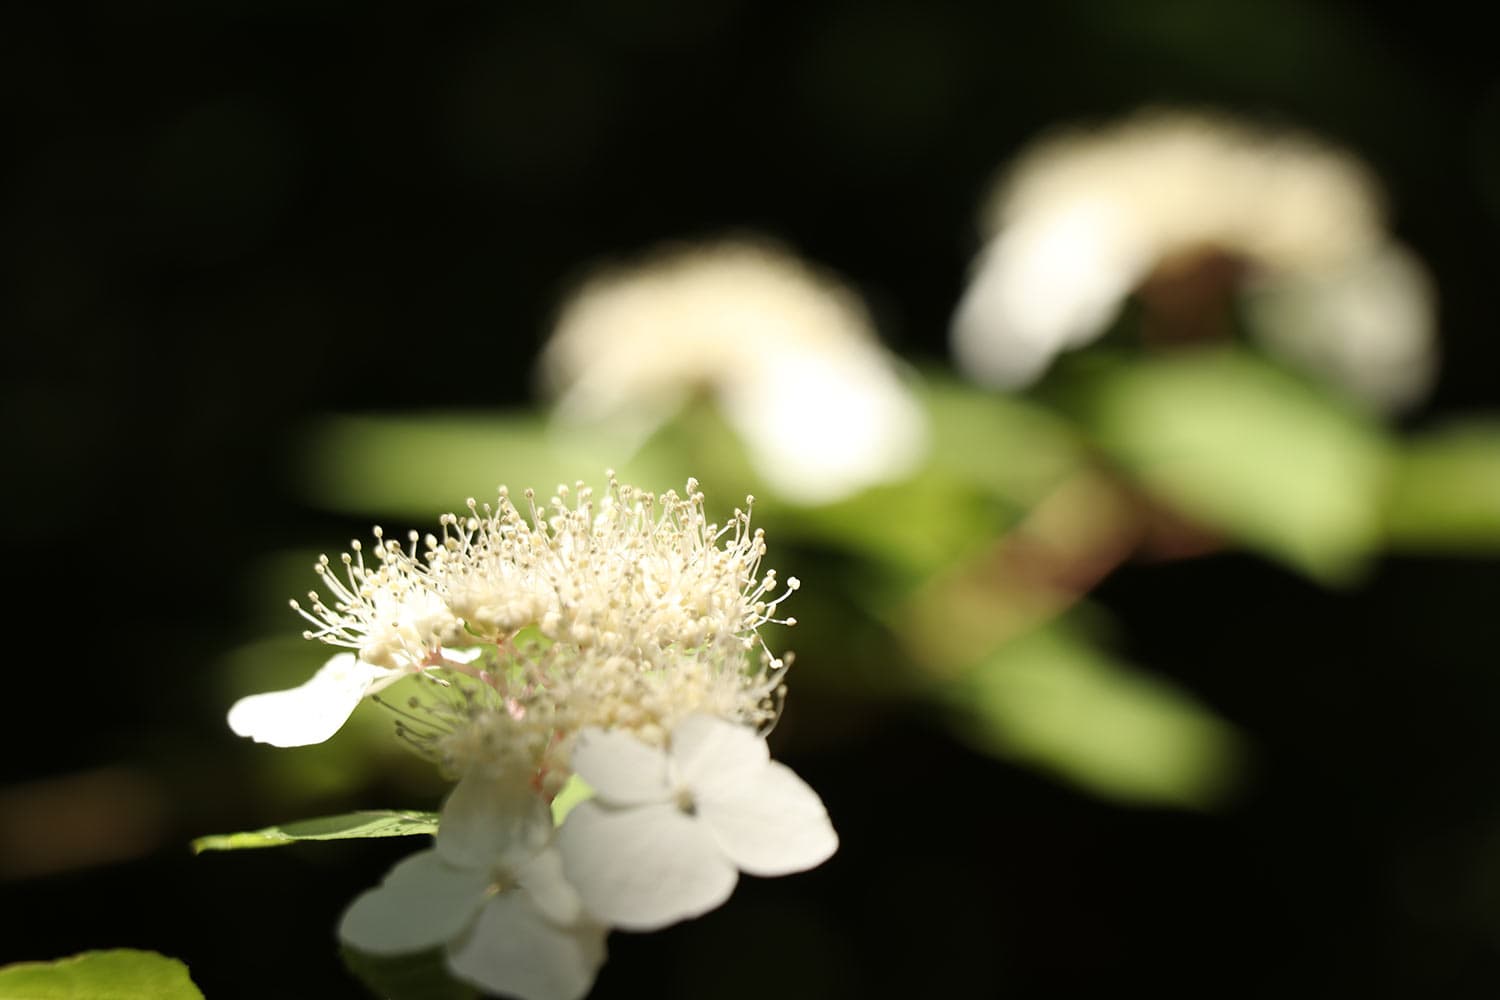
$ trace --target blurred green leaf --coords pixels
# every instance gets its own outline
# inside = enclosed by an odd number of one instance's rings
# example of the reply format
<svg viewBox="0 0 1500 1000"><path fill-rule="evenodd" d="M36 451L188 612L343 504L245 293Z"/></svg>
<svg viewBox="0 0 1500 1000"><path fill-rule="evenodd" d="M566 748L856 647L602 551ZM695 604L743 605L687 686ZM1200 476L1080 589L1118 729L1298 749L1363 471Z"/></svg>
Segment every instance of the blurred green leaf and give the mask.
<svg viewBox="0 0 1500 1000"><path fill-rule="evenodd" d="M1060 624L1038 630L1008 644L953 685L948 694L965 721L968 736L982 749L1036 766L1101 797L1126 802L1209 808L1229 793L1241 769L1242 743L1234 728L1170 682L1118 661Z"/></svg>
<svg viewBox="0 0 1500 1000"><path fill-rule="evenodd" d="M560 826L568 814L575 806L593 796L595 790L576 773L569 777L564 786L554 798L551 804L551 810L554 826Z"/></svg>
<svg viewBox="0 0 1500 1000"><path fill-rule="evenodd" d="M187 966L183 962L149 951L129 949L112 949L87 952L50 962L22 962L0 968L0 997L9 1000L203 1000L203 995L190 978Z"/></svg>
<svg viewBox="0 0 1500 1000"><path fill-rule="evenodd" d="M677 481L658 472L648 452L630 456L596 438L551 431L543 417L530 413L433 413L403 416L338 416L326 418L309 428L298 474L302 489L312 502L331 511L411 517L421 526L436 527L438 514L458 508L466 498L491 499L502 482L517 493L529 487L546 496L560 483L572 484L580 479L602 486L604 469L615 468L623 481L647 484Z"/></svg>
<svg viewBox="0 0 1500 1000"><path fill-rule="evenodd" d="M334 816L295 821L254 831L201 837L191 843L195 853L211 850L231 850L279 846L300 841L317 841L412 836L436 833L439 815L434 812L387 810L368 810Z"/></svg>
<svg viewBox="0 0 1500 1000"><path fill-rule="evenodd" d="M924 467L904 481L876 486L834 503L807 508L778 502L762 507L765 525L776 534L833 546L876 560L906 575L923 578L982 547L1076 469L1083 458L1077 434L1049 412L1027 401L982 390L944 376L928 373L917 387L930 420L930 452Z"/></svg>
<svg viewBox="0 0 1500 1000"><path fill-rule="evenodd" d="M1239 350L1214 349L1092 369L1077 392L1097 442L1156 496L1191 517L1323 581L1336 584L1352 577L1381 538L1381 507L1390 457L1388 441L1371 422L1332 396Z"/></svg>
<svg viewBox="0 0 1500 1000"><path fill-rule="evenodd" d="M436 949L395 956L376 956L344 946L339 952L348 970L376 995L384 1000L471 1000L480 996L477 991L453 977L447 970L444 950Z"/></svg>
<svg viewBox="0 0 1500 1000"><path fill-rule="evenodd" d="M1486 421L1451 426L1415 439L1398 458L1385 513L1387 533L1392 544L1403 547L1492 554L1500 549L1500 422Z"/></svg>
<svg viewBox="0 0 1500 1000"><path fill-rule="evenodd" d="M1006 519L994 504L955 477L932 471L900 484L873 487L841 501L817 507L796 508L770 503L756 506L757 519L777 541L797 540L840 549L881 563L908 577L923 578L983 544L1004 526Z"/></svg>
<svg viewBox="0 0 1500 1000"><path fill-rule="evenodd" d="M1079 467L1084 458L1083 445L1076 431L1046 409L1020 396L1004 395L938 374L928 372L918 388L932 423L929 470L949 474L1027 509Z"/></svg>

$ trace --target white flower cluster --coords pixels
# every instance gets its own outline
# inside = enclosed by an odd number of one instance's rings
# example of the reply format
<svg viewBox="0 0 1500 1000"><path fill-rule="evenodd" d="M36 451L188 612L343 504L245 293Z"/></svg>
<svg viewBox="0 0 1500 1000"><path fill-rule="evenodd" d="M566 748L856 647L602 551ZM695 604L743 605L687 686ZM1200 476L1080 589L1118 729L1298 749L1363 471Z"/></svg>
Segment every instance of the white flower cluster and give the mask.
<svg viewBox="0 0 1500 1000"><path fill-rule="evenodd" d="M1271 349L1381 406L1399 407L1423 395L1436 370L1433 293L1422 264L1385 231L1380 191L1364 164L1312 137L1255 126L1235 119L1186 111L1152 111L1101 128L1058 133L1027 149L1006 173L983 216L986 240L952 324L955 354L970 374L1000 387L1024 386L1039 377L1059 353L1088 343L1108 329L1131 291L1220 254L1241 270L1252 331Z"/></svg>
<svg viewBox="0 0 1500 1000"><path fill-rule="evenodd" d="M558 400L557 415L562 424L607 431L636 445L694 396L707 393L736 432L760 476L783 496L802 503L825 504L912 473L928 448L926 418L893 356L880 345L869 313L852 289L774 244L761 240L727 240L660 250L640 263L596 274L563 307L540 364L543 378Z"/></svg>
<svg viewBox="0 0 1500 1000"><path fill-rule="evenodd" d="M798 583L759 568L766 546L746 507L721 526L708 520L697 484L657 497L611 479L606 495L562 487L542 511L529 490L525 517L502 489L497 502L443 518L440 533L399 543L378 537L372 560L356 545L339 572L324 558L317 567L332 597L294 606L314 626L305 635L343 649L302 687L243 698L228 714L234 732L282 747L319 742L334 734L361 701L406 675L417 675L425 693L391 708L401 736L458 782L442 809L435 846L396 865L383 884L354 901L339 930L346 943L373 954L395 954L444 947L452 974L485 990L532 1000L567 1000L587 994L605 954L604 939L611 927L648 931L703 913L726 901L740 874L781 875L817 866L837 849L837 836L816 793L770 755L763 735L779 714L786 662L769 651L757 630L766 622L795 623L777 610ZM575 774L594 791L554 831L549 802Z"/></svg>

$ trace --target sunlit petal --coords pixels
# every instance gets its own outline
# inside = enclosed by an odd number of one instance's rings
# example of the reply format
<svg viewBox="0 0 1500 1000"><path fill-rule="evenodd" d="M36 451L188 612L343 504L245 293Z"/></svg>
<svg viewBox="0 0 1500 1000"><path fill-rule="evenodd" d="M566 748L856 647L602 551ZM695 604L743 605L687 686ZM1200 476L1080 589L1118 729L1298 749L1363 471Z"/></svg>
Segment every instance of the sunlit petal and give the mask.
<svg viewBox="0 0 1500 1000"><path fill-rule="evenodd" d="M310 680L295 688L248 696L237 701L228 712L228 724L236 734L278 747L296 747L324 742L339 730L374 683L390 675L390 671L364 663L349 652L333 656Z"/></svg>

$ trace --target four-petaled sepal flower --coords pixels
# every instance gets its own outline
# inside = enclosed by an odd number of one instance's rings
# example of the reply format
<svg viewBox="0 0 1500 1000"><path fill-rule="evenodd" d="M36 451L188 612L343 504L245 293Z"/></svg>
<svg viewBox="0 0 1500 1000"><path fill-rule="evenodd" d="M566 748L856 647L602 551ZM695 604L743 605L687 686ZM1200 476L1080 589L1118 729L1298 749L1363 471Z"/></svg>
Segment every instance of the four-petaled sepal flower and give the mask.
<svg viewBox="0 0 1500 1000"><path fill-rule="evenodd" d="M552 821L546 802L523 783L471 775L460 782L443 807L435 846L395 865L381 886L358 897L344 915L338 932L344 941L358 950L381 955L403 954L444 945L451 973L483 990L528 1000L576 1000L588 992L605 957L606 928L586 916L576 893L564 878L560 856L551 841Z"/></svg>
<svg viewBox="0 0 1500 1000"><path fill-rule="evenodd" d="M623 732L588 729L579 734L571 766L595 790L596 796L575 807L557 834L566 875L592 917L630 931L656 929L712 910L729 898L741 872L767 877L814 868L833 854L839 842L820 797L787 767L770 759L766 741L745 726L704 715L691 715L675 726L667 750L652 747Z"/></svg>

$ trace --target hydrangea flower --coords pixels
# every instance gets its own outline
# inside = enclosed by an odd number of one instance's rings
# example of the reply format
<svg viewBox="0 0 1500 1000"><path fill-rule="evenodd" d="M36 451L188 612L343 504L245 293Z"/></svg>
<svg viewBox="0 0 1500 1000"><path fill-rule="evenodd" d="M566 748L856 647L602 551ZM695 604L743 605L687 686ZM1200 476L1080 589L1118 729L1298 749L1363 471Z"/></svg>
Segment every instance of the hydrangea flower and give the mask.
<svg viewBox="0 0 1500 1000"><path fill-rule="evenodd" d="M696 481L657 497L611 479L602 498L586 487L560 488L544 507L527 490L525 515L502 488L497 501L442 518L440 534L382 546L373 569L357 554L344 556L345 576L330 583L332 603L312 598L309 637L345 649L301 687L242 698L229 713L234 731L285 747L328 738L361 700L406 675L417 675L413 694L401 704L380 701L395 716L397 734L459 783L442 809L435 846L398 864L379 887L357 898L340 925L342 939L361 950L386 956L443 947L452 974L483 989L532 1000L570 1000L586 993L601 962L609 925L645 930L699 914L725 901L742 872L783 875L819 864L834 852L838 841L818 795L770 755L763 736L780 712L787 661L772 653L759 632L766 623L795 624L778 607L800 585L760 566L767 547L746 506L721 523L708 520ZM554 835L548 803L575 773L596 789Z"/></svg>
<svg viewBox="0 0 1500 1000"><path fill-rule="evenodd" d="M565 872L591 914L608 923L630 930L652 930L704 913L727 901L741 872L763 876L783 875L814 868L833 854L839 842L819 796L787 767L770 759L766 741L744 726L705 715L692 715L677 724L665 749L644 744L626 733L590 729L581 734L571 756L574 769L594 790L595 796L575 806L557 834Z"/></svg>
<svg viewBox="0 0 1500 1000"><path fill-rule="evenodd" d="M344 914L338 931L344 942L364 952L391 956L443 946L449 970L458 978L490 992L531 1000L576 1000L588 992L605 957L606 928L588 918L562 872L560 856L551 842L552 818L544 800L521 781L476 775L461 780L444 805L434 846L397 863L380 886L359 896Z"/></svg>
<svg viewBox="0 0 1500 1000"><path fill-rule="evenodd" d="M345 579L337 578L325 556L316 567L335 596L330 604L311 594L311 610L293 606L317 627L304 635L346 649L301 687L244 698L229 713L234 732L282 747L321 742L338 730L360 701L409 674L475 677L535 731L572 734L587 726L624 727L659 743L682 716L699 710L761 726L775 716L785 662L765 647L756 630L776 618L777 606L799 583L758 567L766 549L762 532L751 529L748 508L722 525L708 521L695 480L684 498L671 491L659 497L611 480L609 493L597 503L591 489L561 487L544 514L528 490L529 518L522 516L503 489L495 505L471 503L467 516L445 516L440 536L426 536L424 550L383 541L377 567L367 567L359 545L343 557Z"/></svg>
<svg viewBox="0 0 1500 1000"><path fill-rule="evenodd" d="M1193 299L1234 283L1245 294L1252 333L1270 349L1381 407L1396 408L1421 398L1435 373L1435 323L1431 284L1419 262L1385 232L1380 191L1364 164L1312 137L1206 114L1160 111L1142 114L1094 131L1077 130L1051 135L1023 153L1002 180L983 216L986 243L954 317L952 335L956 358L972 376L999 387L1020 387L1040 377L1059 353L1087 344L1108 330L1131 292L1155 289L1164 312L1203 305Z"/></svg>
<svg viewBox="0 0 1500 1000"><path fill-rule="evenodd" d="M880 345L866 308L848 287L767 241L728 240L661 250L637 265L601 273L581 287L563 307L542 359L542 376L558 400L556 413L561 426L586 426L592 434L611 433L632 449L698 393L709 395L743 443L758 474L781 495L805 503L827 503L911 473L926 452L926 417L904 381L895 358Z"/></svg>

